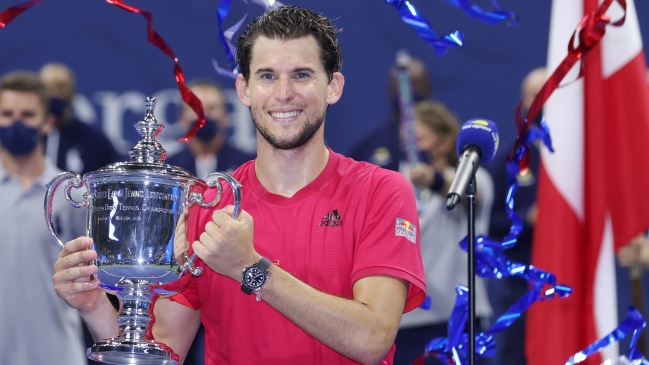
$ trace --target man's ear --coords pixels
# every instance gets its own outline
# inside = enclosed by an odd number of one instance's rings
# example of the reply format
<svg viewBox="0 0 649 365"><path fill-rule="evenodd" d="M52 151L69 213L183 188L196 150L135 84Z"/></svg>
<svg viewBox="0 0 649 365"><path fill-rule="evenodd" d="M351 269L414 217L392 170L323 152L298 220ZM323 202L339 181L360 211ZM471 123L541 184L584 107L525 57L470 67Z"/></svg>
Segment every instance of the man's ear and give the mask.
<svg viewBox="0 0 649 365"><path fill-rule="evenodd" d="M345 81L343 75L339 72L335 72L332 76L332 80L328 83L327 97L326 102L330 105L334 104L341 98Z"/></svg>
<svg viewBox="0 0 649 365"><path fill-rule="evenodd" d="M250 107L250 96L248 83L240 73L237 77L235 84L237 94L242 104L247 107Z"/></svg>

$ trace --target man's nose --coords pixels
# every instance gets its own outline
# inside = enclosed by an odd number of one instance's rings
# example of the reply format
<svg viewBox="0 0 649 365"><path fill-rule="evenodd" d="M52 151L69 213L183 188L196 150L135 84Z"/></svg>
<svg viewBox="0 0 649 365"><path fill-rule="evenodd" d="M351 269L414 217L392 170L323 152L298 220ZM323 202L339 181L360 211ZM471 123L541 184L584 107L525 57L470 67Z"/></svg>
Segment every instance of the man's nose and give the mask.
<svg viewBox="0 0 649 365"><path fill-rule="evenodd" d="M287 102L292 100L295 94L293 85L291 81L288 77L283 77L279 79L277 84L276 99L282 102Z"/></svg>

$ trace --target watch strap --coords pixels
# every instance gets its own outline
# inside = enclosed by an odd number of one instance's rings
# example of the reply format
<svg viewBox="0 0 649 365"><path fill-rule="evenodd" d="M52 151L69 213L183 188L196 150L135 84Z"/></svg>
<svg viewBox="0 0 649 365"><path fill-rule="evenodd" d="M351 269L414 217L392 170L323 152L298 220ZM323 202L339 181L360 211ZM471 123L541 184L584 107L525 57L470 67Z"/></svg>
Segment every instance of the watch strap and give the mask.
<svg viewBox="0 0 649 365"><path fill-rule="evenodd" d="M242 281L241 288L241 289L245 294L249 295L252 294L253 290L254 289L246 285L245 284L245 278L243 283Z"/></svg>
<svg viewBox="0 0 649 365"><path fill-rule="evenodd" d="M272 263L269 258L263 257L257 262L257 264L256 265L265 271L267 271L268 272Z"/></svg>

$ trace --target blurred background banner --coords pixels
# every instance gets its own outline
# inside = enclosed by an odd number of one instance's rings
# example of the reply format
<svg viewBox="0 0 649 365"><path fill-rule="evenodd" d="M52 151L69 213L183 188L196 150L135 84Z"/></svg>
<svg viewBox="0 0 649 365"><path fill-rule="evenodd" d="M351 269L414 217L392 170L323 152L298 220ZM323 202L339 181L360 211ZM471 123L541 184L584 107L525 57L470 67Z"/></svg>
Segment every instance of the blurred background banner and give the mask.
<svg viewBox="0 0 649 365"><path fill-rule="evenodd" d="M459 121L479 117L495 120L505 141L514 137L514 112L519 95L519 82L529 70L546 63L551 2L543 1L526 2L506 0L498 2L502 8L514 10L521 19L516 27L509 27L504 23L489 26L468 16L460 9L440 0L414 2L419 10L441 34L460 29L465 35L465 44L441 57L407 25L403 23L394 8L383 1L352 1L334 0L315 2L302 0L292 4L307 7L331 17L343 31L339 37L344 59L343 72L347 80L344 97L328 113L326 141L335 150L345 154L371 128L388 118L390 105L387 95L388 72L398 50L404 48L427 63L436 90L435 97L457 113ZM173 76L173 62L146 40L146 20L100 0L42 1L0 31L0 74L15 69L37 70L46 62L57 61L69 65L76 75L78 86L75 108L81 119L100 126L120 152L125 152L137 139L131 125L144 115L143 99L150 94L158 99L158 117L162 123L169 125L175 122L181 100ZM129 3L152 12L155 30L165 39L178 57L186 78L211 77L223 85L233 114L234 134L232 142L243 149L254 150L254 128L250 123L248 111L237 100L232 79L218 75L211 64L214 58L221 66L230 64L218 40L216 20L217 1L133 0ZM249 11L249 19L263 12L263 8L254 4L248 6L242 1L233 1L231 11L223 25L225 30ZM649 19L649 3L641 0L637 5L638 19ZM172 151L176 148L163 131L163 145ZM649 24L641 24L641 31L649 40ZM4 1L1 7L6 8L17 3Z"/></svg>

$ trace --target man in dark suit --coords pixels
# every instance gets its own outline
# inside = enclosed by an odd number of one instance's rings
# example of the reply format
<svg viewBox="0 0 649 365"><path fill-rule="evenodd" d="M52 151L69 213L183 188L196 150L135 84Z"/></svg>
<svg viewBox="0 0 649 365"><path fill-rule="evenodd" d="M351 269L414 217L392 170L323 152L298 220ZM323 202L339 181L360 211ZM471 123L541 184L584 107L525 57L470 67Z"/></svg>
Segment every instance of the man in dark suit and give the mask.
<svg viewBox="0 0 649 365"><path fill-rule="evenodd" d="M166 163L181 167L200 178L204 179L211 173L216 171L231 172L247 161L255 158L255 155L244 152L229 144L227 138L227 132L230 127L230 122L226 107L222 90L218 84L210 80L202 79L192 81L188 85L201 102L207 119L205 124L186 144L179 152L167 158ZM189 131L197 117L195 113L187 104L183 105L177 125L184 131Z"/></svg>
<svg viewBox="0 0 649 365"><path fill-rule="evenodd" d="M62 63L48 63L41 68L39 75L40 79L45 85L49 99L50 111L55 117L55 128L47 135L46 154L56 165L60 170L71 171L81 174L94 171L111 163L123 161L125 157L118 153L110 141L99 128L81 121L75 116L72 106L72 101L75 94L75 78L71 70Z"/></svg>

